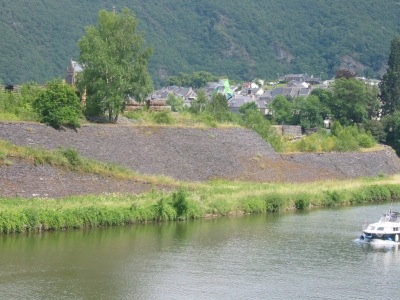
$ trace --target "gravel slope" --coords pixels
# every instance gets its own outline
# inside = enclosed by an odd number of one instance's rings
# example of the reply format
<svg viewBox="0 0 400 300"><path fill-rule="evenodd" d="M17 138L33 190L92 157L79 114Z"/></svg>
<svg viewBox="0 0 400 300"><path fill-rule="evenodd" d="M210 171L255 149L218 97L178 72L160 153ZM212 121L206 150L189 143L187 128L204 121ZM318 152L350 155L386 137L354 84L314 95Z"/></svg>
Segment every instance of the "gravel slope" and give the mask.
<svg viewBox="0 0 400 300"><path fill-rule="evenodd" d="M128 125L86 125L76 131L70 130L58 131L45 125L34 123L26 123L0 122L0 138L18 145L55 149L59 147L76 149L83 156L98 160L120 164L144 174L169 176L177 179L189 181L202 181L218 178L272 182L301 182L325 179L338 179L398 173L400 169L399 159L391 148L376 152L364 153L336 153L281 155L277 153L253 131L241 128L206 129L160 127L148 127ZM0 195L26 195L36 194L54 196L61 196L69 194L104 192L141 192L150 188L147 184L120 182L89 175L78 175L60 170L54 170L49 166L29 166L23 161L16 161L10 166L0 166Z"/></svg>

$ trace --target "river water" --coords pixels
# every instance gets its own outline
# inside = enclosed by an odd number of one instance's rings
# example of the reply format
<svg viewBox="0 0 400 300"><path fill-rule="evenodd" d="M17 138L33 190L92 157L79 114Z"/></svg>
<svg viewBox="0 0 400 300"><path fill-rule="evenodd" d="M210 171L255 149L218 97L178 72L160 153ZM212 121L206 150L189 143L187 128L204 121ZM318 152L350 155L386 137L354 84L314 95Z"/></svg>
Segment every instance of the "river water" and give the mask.
<svg viewBox="0 0 400 300"><path fill-rule="evenodd" d="M360 234L363 223L377 221L388 208L388 204L316 210L312 211L224 218L164 224L151 224L78 231L7 236L0 236L0 299L394 299L398 298L400 271L400 251L396 248L375 249L355 241Z"/></svg>

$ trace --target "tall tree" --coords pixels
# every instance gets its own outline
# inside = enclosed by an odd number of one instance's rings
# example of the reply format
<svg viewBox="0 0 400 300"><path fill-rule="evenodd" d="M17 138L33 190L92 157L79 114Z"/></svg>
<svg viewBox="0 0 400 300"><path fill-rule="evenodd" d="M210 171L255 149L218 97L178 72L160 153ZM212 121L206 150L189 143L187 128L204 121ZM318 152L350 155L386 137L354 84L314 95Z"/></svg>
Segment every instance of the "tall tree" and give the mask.
<svg viewBox="0 0 400 300"><path fill-rule="evenodd" d="M272 114L272 118L275 123L278 124L292 124L293 116L293 102L289 101L287 98L282 95L277 95L274 99L268 106L268 107Z"/></svg>
<svg viewBox="0 0 400 300"><path fill-rule="evenodd" d="M193 113L198 114L196 113L200 113L204 111L207 104L207 97L205 93L204 89L201 89L197 91L197 98L194 100L192 102L189 110Z"/></svg>
<svg viewBox="0 0 400 300"><path fill-rule="evenodd" d="M150 48L146 47L144 39L141 34L136 31L138 22L135 16L129 9L125 8L121 13L111 12L103 10L99 12L98 26L90 26L86 28L85 34L79 42L79 47L80 51L79 62L83 67L83 71L78 78L78 84L81 90L86 89L87 93L87 101L90 106L98 106L103 113L107 113L110 122L116 122L119 114L124 108L125 101L128 96L132 96L138 101L143 101L148 94L152 91L152 81L148 73L148 62L152 52Z"/></svg>
<svg viewBox="0 0 400 300"><path fill-rule="evenodd" d="M385 115L392 113L398 110L400 106L400 39L396 37L392 40L391 45L387 71L384 75L380 84L380 89L381 91L380 98L383 104L382 109L382 114Z"/></svg>
<svg viewBox="0 0 400 300"><path fill-rule="evenodd" d="M361 81L354 78L347 79L345 78L341 78L336 80L333 86L333 96L330 103L328 105L334 118L344 125L350 125L354 123L361 123L368 118L371 113L368 111L373 107L377 107L372 102L377 101L377 94L375 98L369 93L373 93L373 90L368 87Z"/></svg>
<svg viewBox="0 0 400 300"><path fill-rule="evenodd" d="M323 122L324 118L329 114L329 110L322 104L318 97L314 95L311 95L307 97L298 97L294 104L295 118L297 122L296 123L306 128L321 127L323 126Z"/></svg>

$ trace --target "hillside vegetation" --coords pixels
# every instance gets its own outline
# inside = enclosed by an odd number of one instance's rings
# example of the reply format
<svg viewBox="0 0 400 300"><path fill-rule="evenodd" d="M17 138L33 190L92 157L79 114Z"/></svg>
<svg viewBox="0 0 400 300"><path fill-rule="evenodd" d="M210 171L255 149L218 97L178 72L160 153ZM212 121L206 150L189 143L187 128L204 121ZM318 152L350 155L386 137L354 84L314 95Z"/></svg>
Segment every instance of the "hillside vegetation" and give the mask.
<svg viewBox="0 0 400 300"><path fill-rule="evenodd" d="M0 82L7 84L17 84L29 81L45 82L55 77L63 77L69 60L78 56L77 42L83 35L85 26L96 23L99 9L112 10L114 5L119 12L125 6L133 10L140 21L140 27L147 41L155 50L150 65L150 70L156 85L162 85L168 76L202 70L237 80L249 80L255 77L275 79L278 73L307 73L328 78L340 67L352 69L368 77L377 77L384 73L391 39L400 33L400 2L396 0L375 1L371 0L330 1L320 0L253 1L233 0L210 1L204 0L169 0L165 1L149 0L116 0L112 1L94 0L87 1L67 0L62 1L40 0L3 0L0 5Z"/></svg>

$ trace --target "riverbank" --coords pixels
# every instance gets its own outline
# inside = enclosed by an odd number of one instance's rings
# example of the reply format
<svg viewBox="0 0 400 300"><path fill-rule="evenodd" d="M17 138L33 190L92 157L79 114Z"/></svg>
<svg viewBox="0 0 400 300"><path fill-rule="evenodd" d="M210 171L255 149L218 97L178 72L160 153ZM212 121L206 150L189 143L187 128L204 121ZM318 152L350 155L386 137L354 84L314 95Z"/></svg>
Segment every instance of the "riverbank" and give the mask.
<svg viewBox="0 0 400 300"><path fill-rule="evenodd" d="M374 152L291 154L278 154L253 131L241 128L207 129L160 127L97 125L85 126L77 132L71 130L57 131L44 125L35 123L0 123L0 192L0 233L15 233L60 230L150 222L186 220L231 215L272 212L359 203L400 200L400 175L394 175L400 171L399 159L391 149L386 147Z"/></svg>
<svg viewBox="0 0 400 300"><path fill-rule="evenodd" d="M365 203L396 201L400 200L400 176L393 176L341 181L331 181L300 184L270 184L218 181L188 186L182 186L177 190L170 192L156 190L138 195L132 194L107 194L69 197L61 199L35 198L29 200L23 199L0 199L0 233L17 233L74 229L104 226L112 226L150 222L179 221L222 216L261 213L274 213L290 210L301 210L320 207L327 207Z"/></svg>

